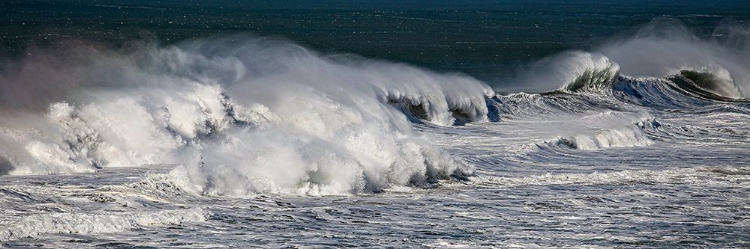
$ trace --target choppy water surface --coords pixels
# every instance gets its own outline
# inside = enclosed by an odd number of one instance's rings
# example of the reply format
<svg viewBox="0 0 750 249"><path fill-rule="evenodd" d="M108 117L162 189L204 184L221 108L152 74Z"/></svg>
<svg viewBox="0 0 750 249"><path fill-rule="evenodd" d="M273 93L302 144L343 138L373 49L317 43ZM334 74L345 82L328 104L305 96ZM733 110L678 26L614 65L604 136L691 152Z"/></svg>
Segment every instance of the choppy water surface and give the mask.
<svg viewBox="0 0 750 249"><path fill-rule="evenodd" d="M508 74L506 69L483 71L478 79L469 74L486 64L473 54L463 57L461 66L432 58L443 49L429 55L407 54L421 66L333 52L318 52L285 40L255 35L222 35L208 38L182 37L186 29L153 28L158 35L171 30L181 42L167 43L137 39L124 45L86 36L35 43L22 53L10 55L0 63L0 243L5 247L81 248L104 247L126 248L309 247L480 247L583 248L750 247L750 101L750 38L744 18L731 18L744 11L712 7L692 15L673 14L689 21L664 20L599 27L602 36L623 25L638 30L588 48L577 38L551 49L506 80L493 81L484 76ZM408 14L368 6L381 17L387 14L434 28L434 19L467 21L466 11L433 13L407 4ZM639 16L622 4L586 16L598 26L606 16L621 13L620 20L652 20L666 5ZM50 4L1 3L19 10L46 10L71 5L63 1ZM276 29L277 33L322 46L324 39L299 39L305 29ZM531 40L551 38L548 33L531 31L529 36L512 43L533 46ZM577 6L568 6L548 18L573 17ZM277 12L247 14L246 18L290 12L281 6L264 6ZM20 38L3 38L4 50L14 50ZM381 48L403 48L380 44L358 51L366 55ZM492 66L522 63L514 59L499 59ZM164 11L159 4L144 9L145 14ZM483 33L481 28L467 31L467 39ZM350 13L347 4L328 13ZM507 6L526 10L525 4L515 3ZM120 19L135 18L127 10ZM496 43L483 43L482 49L490 49ZM205 7L218 12L222 4ZM96 5L83 12L109 7ZM217 29L196 29L199 34ZM293 13L306 13L298 5ZM707 36L706 24L715 29ZM436 7L452 6L447 0ZM550 7L539 3L533 10ZM87 26L89 21L70 21Z"/></svg>
<svg viewBox="0 0 750 249"><path fill-rule="evenodd" d="M509 118L499 122L453 127L418 126L420 135L428 136L447 152L477 167L475 175L467 181L444 181L436 187L395 187L380 193L366 193L354 196L298 197L270 194L238 199L195 195L185 192L164 176L171 167L156 167L108 170L88 174L3 177L4 219L4 239L14 238L6 246L92 247L97 246L182 246L186 247L319 245L324 246L377 246L392 245L520 247L600 246L604 247L747 246L750 174L746 156L748 139L748 111L743 104L715 103L704 108L712 111L687 113L664 110L647 114L640 108L627 112L555 113L543 118ZM573 148L559 141L563 132L569 139L601 141L602 146L590 148ZM613 123L611 127L601 127L605 123Z"/></svg>

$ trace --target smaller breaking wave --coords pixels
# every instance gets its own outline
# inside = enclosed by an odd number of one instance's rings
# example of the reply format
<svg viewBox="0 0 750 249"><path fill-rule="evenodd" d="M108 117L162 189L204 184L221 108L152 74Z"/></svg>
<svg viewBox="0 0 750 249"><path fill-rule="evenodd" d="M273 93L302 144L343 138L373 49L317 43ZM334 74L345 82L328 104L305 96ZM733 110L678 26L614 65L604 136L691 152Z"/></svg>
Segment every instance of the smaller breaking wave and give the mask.
<svg viewBox="0 0 750 249"><path fill-rule="evenodd" d="M595 69L587 69L577 78L572 82L564 87L563 90L570 92L609 92L613 84L619 75L619 66L613 65L605 68Z"/></svg>
<svg viewBox="0 0 750 249"><path fill-rule="evenodd" d="M750 87L750 62L747 57L750 47L744 45L750 38L747 32L741 32L744 28L728 26L720 26L716 28L726 35L732 36L733 40L713 39L706 39L691 33L689 28L675 21L666 19L657 19L641 28L635 35L626 39L619 39L606 44L597 50L621 66L621 74L640 79L651 78L659 78L676 79L677 86L701 97L721 100L746 98Z"/></svg>
<svg viewBox="0 0 750 249"><path fill-rule="evenodd" d="M749 38L746 32L733 33L743 28L719 26L720 32L728 32L735 42L726 42L698 37L681 24L674 21L659 19L647 25L630 37L614 39L591 51L568 51L539 60L519 75L514 86L506 87L508 92L519 90L542 93L543 97L526 98L528 103L520 103L519 108L502 106L506 103L518 102L518 95L512 98L501 96L499 110L507 109L512 116L516 113L533 116L532 108L541 113L554 112L558 109L574 111L598 108L633 109L628 106L634 104L641 107L664 109L690 109L720 102L745 102L750 86L750 64L745 55L750 47L744 45ZM626 104L611 104L612 96ZM570 100L575 98L588 99L580 101ZM568 94L579 95L572 99Z"/></svg>
<svg viewBox="0 0 750 249"><path fill-rule="evenodd" d="M684 70L680 70L679 74L667 77L673 83L682 90L699 97L712 100L725 101L731 101L741 99L742 97L739 90L730 77L721 77L713 73L704 71Z"/></svg>
<svg viewBox="0 0 750 249"><path fill-rule="evenodd" d="M567 92L596 91L604 89L617 77L619 70L619 66L608 58L602 54L580 51L568 51L545 58L533 64L530 68L520 75L517 81L519 86L523 86L525 91L540 92L549 92L562 91Z"/></svg>
<svg viewBox="0 0 750 249"><path fill-rule="evenodd" d="M551 141L544 142L544 145L537 144L540 148L546 146L555 146L573 149L588 150L597 150L609 148L634 147L648 146L654 143L642 132L636 128L626 128L622 129L602 130L592 135L579 135L568 137L563 137L555 139Z"/></svg>
<svg viewBox="0 0 750 249"><path fill-rule="evenodd" d="M550 152L554 154L570 154L577 150L590 151L604 150L615 148L640 147L651 146L654 142L649 136L649 131L657 131L661 125L649 113L633 113L609 111L605 111L584 116L576 115L555 121L549 121L541 127L554 127L554 132L547 133L548 139L524 145L522 150L535 155L539 152Z"/></svg>

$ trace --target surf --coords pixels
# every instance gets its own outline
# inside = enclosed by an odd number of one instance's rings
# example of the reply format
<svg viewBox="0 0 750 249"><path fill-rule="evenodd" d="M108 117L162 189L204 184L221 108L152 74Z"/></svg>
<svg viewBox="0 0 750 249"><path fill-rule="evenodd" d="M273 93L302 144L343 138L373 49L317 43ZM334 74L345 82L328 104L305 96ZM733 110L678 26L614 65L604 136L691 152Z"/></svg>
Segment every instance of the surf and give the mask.
<svg viewBox="0 0 750 249"><path fill-rule="evenodd" d="M323 55L286 41L240 35L191 41L175 46L160 47L154 44L144 44L136 49L125 51L85 42L67 42L51 48L40 49L33 55L5 65L2 77L3 95L16 94L3 100L2 110L19 118L2 121L3 131L0 135L4 174L25 175L89 172L112 167L145 167L156 164L174 164L185 179L183 187L196 193L211 195L246 196L261 193L276 193L321 195L379 191L390 186L431 184L472 174L472 167L435 149L414 133L406 114L433 125L452 125L457 122L485 122L488 110L484 99L494 93L488 86L468 76L457 74L442 74L403 64L371 60L343 55Z"/></svg>

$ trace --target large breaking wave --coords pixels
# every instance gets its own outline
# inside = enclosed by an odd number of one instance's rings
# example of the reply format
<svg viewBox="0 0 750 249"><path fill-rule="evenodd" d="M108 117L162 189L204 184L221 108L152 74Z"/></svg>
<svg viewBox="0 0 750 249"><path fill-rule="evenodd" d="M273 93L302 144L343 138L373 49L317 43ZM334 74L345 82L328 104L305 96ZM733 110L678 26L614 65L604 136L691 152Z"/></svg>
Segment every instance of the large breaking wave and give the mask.
<svg viewBox="0 0 750 249"><path fill-rule="evenodd" d="M94 171L101 168L172 164L179 165L171 174L183 188L198 194L240 196L264 193L309 194L342 194L381 190L396 185L430 185L442 179L461 178L472 174L473 167L430 146L430 142L413 131L413 122L442 126L517 118L553 118L560 113L606 113L610 110L637 113L655 109L695 109L723 102L745 102L750 94L750 48L747 33L737 27L716 29L733 38L730 42L698 38L677 25L655 22L632 37L608 43L592 51L569 51L538 61L517 77L515 87L542 93L495 94L489 86L466 75L437 73L408 65L370 60L350 55L322 55L293 44L275 39L238 36L197 40L166 47L140 41L117 49L80 41L67 41L48 48L30 49L28 55L18 60L4 60L0 77L0 111L5 118L0 121L0 174L47 174ZM597 150L614 147L651 145L646 135L660 124L649 118L623 121L615 117L615 124L594 134L566 134L538 146L545 148Z"/></svg>
<svg viewBox="0 0 750 249"><path fill-rule="evenodd" d="M413 132L404 110L423 121L439 125L486 120L487 108L484 99L494 93L489 87L470 77L452 74L440 74L406 65L375 61L349 56L324 56L287 42L245 35L194 41L166 48L139 42L119 49L78 41L63 42L49 48L30 49L28 56L16 61L5 61L0 79L2 97L0 109L5 118L0 121L0 174L43 174L92 171L99 168L138 166L153 164L177 164L175 172L184 188L202 194L241 196L263 193L320 194L341 194L380 190L393 185L425 185L453 176L462 177L472 173L471 167L435 149Z"/></svg>

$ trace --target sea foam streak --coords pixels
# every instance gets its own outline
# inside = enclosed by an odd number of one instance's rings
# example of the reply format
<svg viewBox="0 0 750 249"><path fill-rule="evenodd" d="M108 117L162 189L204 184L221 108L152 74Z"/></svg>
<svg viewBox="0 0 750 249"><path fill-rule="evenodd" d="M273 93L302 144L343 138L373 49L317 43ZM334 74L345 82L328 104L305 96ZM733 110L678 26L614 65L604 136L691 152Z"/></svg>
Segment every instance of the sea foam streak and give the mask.
<svg viewBox="0 0 750 249"><path fill-rule="evenodd" d="M185 189L204 194L243 196L259 193L324 194L340 194L381 190L392 185L423 184L456 175L471 174L472 168L430 147L428 142L415 135L407 118L394 105L417 111L425 121L439 125L452 125L457 118L469 122L486 120L487 110L485 98L494 94L489 87L467 76L439 74L404 65L338 56L334 58L322 56L290 43L244 36L235 36L189 42L177 46L162 48L147 44L121 51L79 42L64 43L56 47L36 50L22 60L5 65L2 77L3 94L2 111L15 118L1 121L2 172L13 174L41 174L92 171L97 168L168 164L180 165L174 172Z"/></svg>

